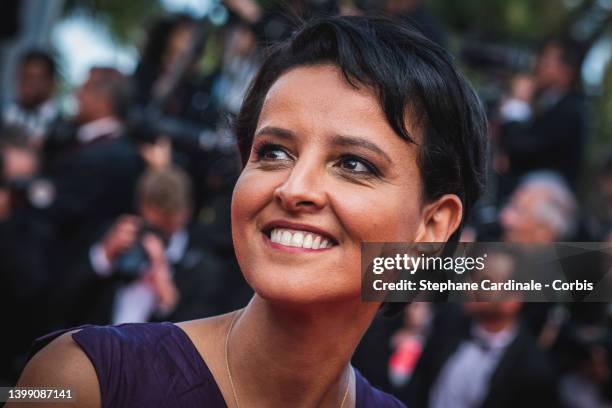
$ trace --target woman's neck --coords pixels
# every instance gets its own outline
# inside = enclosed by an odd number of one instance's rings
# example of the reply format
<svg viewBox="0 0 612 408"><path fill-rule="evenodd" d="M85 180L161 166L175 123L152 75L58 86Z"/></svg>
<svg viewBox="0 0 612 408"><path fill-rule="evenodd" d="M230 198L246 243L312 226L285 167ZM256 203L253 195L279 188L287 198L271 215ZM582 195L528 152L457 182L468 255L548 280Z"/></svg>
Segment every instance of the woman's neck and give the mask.
<svg viewBox="0 0 612 408"><path fill-rule="evenodd" d="M338 407L346 389L349 376L349 363L354 350L377 310L377 304L357 302L350 304L330 304L307 308L275 305L256 295L237 319L230 335L228 346L229 363L236 392L241 405L273 407L296 406L315 406Z"/></svg>

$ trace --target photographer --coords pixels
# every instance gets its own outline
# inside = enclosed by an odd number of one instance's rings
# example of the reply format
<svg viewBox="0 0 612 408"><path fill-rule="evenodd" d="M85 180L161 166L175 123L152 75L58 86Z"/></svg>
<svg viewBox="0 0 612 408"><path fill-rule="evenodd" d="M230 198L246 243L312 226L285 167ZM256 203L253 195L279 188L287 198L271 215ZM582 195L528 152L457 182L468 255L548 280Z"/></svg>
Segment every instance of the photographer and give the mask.
<svg viewBox="0 0 612 408"><path fill-rule="evenodd" d="M580 90L580 70L583 58L580 45L572 40L564 38L554 38L546 41L538 54L535 69L532 75L520 75L513 80L510 96L501 104L499 133L501 154L496 160L496 167L501 175L499 190L499 195L502 200L512 193L521 177L532 171L545 169L559 172L575 192L583 160L583 152L587 137L587 123L584 96Z"/></svg>
<svg viewBox="0 0 612 408"><path fill-rule="evenodd" d="M160 319L165 320L189 319L199 316L212 314L220 311L228 289L224 283L225 272L214 255L204 250L196 238L194 228L187 226L192 207L191 186L185 173L175 168L148 171L139 181L137 189L137 203L140 216L125 215L118 218L110 228L90 248L84 260L73 272L69 282L81 281L78 287L72 286L72 313L70 324L87 323L108 323L141 322Z"/></svg>

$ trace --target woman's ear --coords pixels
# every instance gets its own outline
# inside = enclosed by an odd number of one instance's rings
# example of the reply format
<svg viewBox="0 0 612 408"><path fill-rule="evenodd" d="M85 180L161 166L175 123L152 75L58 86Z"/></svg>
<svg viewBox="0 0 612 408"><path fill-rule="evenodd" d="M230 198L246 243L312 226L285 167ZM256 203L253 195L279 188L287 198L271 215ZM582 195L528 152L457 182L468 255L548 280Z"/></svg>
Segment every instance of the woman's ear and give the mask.
<svg viewBox="0 0 612 408"><path fill-rule="evenodd" d="M447 194L432 202L426 205L423 209L423 220L416 238L415 242L446 242L449 238L457 229L461 223L463 207L459 198L453 194Z"/></svg>

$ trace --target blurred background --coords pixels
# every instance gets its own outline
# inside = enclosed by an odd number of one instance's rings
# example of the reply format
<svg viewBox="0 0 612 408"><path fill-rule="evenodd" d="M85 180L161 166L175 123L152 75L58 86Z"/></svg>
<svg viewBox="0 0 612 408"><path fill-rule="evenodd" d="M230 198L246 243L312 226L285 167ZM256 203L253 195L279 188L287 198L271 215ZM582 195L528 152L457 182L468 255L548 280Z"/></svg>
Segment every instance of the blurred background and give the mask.
<svg viewBox="0 0 612 408"><path fill-rule="evenodd" d="M34 338L54 330L86 324L187 320L226 312L244 306L251 295L234 259L229 226L229 202L240 168L230 124L268 45L287 38L302 20L329 14L383 13L421 30L424 35L447 49L472 80L489 114L491 147L488 190L471 214L463 241L548 242L571 241L612 241L612 0L593 0L309 0L4 0L0 8L0 100L2 107L0 142L0 312L5 329L0 354L0 385L14 385ZM412 303L391 317L377 317L357 350L353 363L375 385L401 398L410 407L612 407L612 309L608 303L480 303L460 305ZM496 265L512 263L502 252ZM598 268L585 263L585 277Z"/></svg>

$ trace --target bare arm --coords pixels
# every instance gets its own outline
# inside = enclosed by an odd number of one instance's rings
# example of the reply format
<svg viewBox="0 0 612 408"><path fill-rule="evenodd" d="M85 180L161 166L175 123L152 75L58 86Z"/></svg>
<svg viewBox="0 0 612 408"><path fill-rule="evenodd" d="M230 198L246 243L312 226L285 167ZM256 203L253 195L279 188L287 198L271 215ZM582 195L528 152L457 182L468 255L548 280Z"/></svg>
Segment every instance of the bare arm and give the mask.
<svg viewBox="0 0 612 408"><path fill-rule="evenodd" d="M24 369L18 382L17 387L47 387L70 388L75 398L71 402L62 403L52 402L9 403L4 407L11 408L41 408L48 407L52 408L69 407L100 408L101 404L99 385L95 370L90 360L80 347L72 340L71 332L62 335L38 352L28 363Z"/></svg>

